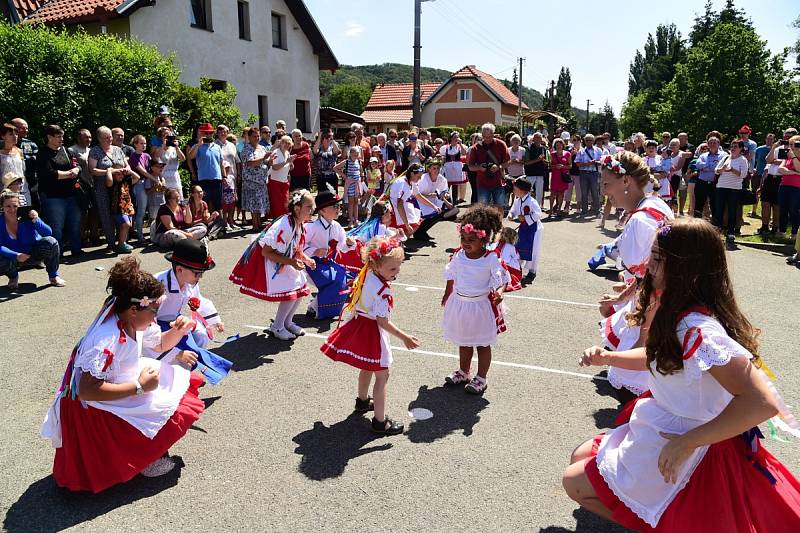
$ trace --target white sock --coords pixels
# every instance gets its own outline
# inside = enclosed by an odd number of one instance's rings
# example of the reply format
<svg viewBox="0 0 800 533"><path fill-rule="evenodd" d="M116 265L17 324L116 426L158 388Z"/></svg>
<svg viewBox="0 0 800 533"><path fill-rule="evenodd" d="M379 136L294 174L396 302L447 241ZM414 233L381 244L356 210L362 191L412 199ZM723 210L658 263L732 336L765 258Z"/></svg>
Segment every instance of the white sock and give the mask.
<svg viewBox="0 0 800 533"><path fill-rule="evenodd" d="M275 319L273 323L273 328L280 330L285 329L285 325L286 319L295 304L299 300L293 300L289 301L284 301L279 304Z"/></svg>
<svg viewBox="0 0 800 533"><path fill-rule="evenodd" d="M283 327L286 328L288 325L293 323L293 318L300 304L301 300L299 299L292 300L294 301L284 302L291 304L288 309L286 316L283 323Z"/></svg>

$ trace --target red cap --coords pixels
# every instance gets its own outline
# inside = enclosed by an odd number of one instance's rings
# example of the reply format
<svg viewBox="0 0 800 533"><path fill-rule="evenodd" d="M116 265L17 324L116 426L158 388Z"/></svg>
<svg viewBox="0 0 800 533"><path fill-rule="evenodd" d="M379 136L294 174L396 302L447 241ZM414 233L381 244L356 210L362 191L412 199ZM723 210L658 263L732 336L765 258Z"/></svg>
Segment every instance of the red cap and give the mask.
<svg viewBox="0 0 800 533"><path fill-rule="evenodd" d="M212 133L216 130L215 129L210 123L205 123L201 124L198 131L201 133Z"/></svg>
<svg viewBox="0 0 800 533"><path fill-rule="evenodd" d="M750 134L752 131L749 125L745 124L739 129L739 133L748 134Z"/></svg>

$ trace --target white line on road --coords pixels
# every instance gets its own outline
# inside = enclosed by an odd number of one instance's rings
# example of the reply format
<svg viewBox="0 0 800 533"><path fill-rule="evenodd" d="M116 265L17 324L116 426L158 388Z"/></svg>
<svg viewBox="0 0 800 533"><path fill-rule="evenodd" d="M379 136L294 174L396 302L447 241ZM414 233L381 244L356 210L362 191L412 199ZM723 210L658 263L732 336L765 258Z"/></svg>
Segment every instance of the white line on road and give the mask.
<svg viewBox="0 0 800 533"><path fill-rule="evenodd" d="M491 365L497 365L549 373L565 375L594 380L608 381L605 377L587 374L544 367L517 363L500 361L493 359ZM454 359L459 359L459 355L446 353L415 349L416 350L409 350L405 347L391 346L395 350ZM317 338L325 340L328 336L314 333L306 332L305 337ZM244 325L244 327L264 331L270 326Z"/></svg>
<svg viewBox="0 0 800 533"><path fill-rule="evenodd" d="M598 304L587 303L537 297L519 295L515 294L504 294L504 298L510 298L530 300L554 303L559 303L584 307L599 308ZM444 291L443 287L426 286L402 283L398 282L392 282L392 285L414 288L440 291Z"/></svg>

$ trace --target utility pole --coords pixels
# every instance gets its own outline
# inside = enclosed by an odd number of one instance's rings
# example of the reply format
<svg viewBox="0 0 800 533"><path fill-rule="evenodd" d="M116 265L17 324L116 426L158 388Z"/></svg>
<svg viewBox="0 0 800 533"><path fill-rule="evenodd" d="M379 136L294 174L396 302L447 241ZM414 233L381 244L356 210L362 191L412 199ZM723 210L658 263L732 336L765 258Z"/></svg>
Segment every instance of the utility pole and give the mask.
<svg viewBox="0 0 800 533"><path fill-rule="evenodd" d="M549 91L548 105L548 109L552 114L555 110L555 100L554 96L555 90L555 81L551 79ZM555 132L555 118L550 114L548 122L551 132Z"/></svg>
<svg viewBox="0 0 800 533"><path fill-rule="evenodd" d="M525 58L519 57L519 70L517 84L518 82L518 118L517 123L518 128L518 132L522 137L523 119L522 96L522 68Z"/></svg>
<svg viewBox="0 0 800 533"><path fill-rule="evenodd" d="M586 102L587 107L586 108L586 133L591 133L589 132L590 122L589 108L590 106L590 99L587 99Z"/></svg>
<svg viewBox="0 0 800 533"><path fill-rule="evenodd" d="M433 0L415 0L414 31L414 56L413 79L412 112L412 124L421 128L421 66L420 58L421 44L421 3L424 1L435 1Z"/></svg>

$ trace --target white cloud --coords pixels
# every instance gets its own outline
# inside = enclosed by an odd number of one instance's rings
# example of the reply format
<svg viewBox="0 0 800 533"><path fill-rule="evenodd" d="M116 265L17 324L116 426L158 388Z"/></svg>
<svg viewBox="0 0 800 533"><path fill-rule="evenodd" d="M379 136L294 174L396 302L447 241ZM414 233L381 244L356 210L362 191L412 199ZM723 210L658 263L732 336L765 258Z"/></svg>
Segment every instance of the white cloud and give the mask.
<svg viewBox="0 0 800 533"><path fill-rule="evenodd" d="M348 37L357 37L365 31L365 27L361 24L356 22L347 22L347 26L343 36Z"/></svg>

